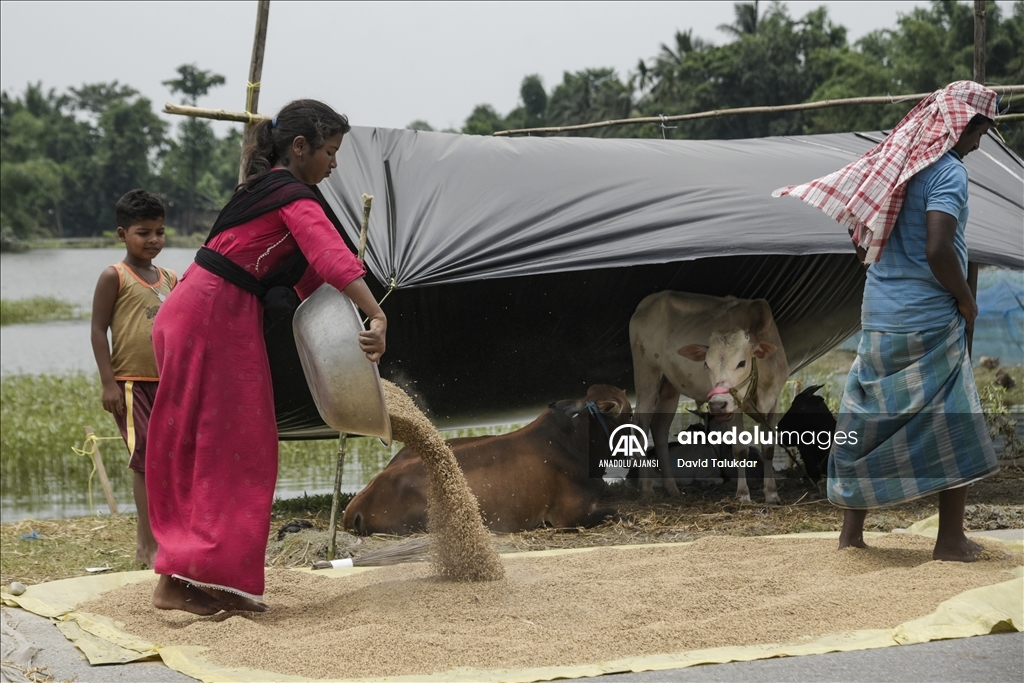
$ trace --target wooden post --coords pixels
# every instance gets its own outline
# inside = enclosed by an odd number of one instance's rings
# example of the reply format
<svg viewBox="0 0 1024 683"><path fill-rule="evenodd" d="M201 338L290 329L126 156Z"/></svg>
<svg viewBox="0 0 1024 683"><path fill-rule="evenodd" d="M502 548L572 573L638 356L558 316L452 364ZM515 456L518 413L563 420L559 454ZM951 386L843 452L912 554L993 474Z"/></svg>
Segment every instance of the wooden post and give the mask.
<svg viewBox="0 0 1024 683"><path fill-rule="evenodd" d="M258 105L265 48L267 27L269 16L270 0L259 0L253 47L246 91L246 101L245 112L250 114L258 111ZM243 148L250 139L254 123L246 123L243 136ZM240 164L239 175L239 184L244 178L244 169Z"/></svg>
<svg viewBox="0 0 1024 683"><path fill-rule="evenodd" d="M362 197L364 204L364 213L360 236L360 242L357 255L360 261L365 261L365 251L368 232L368 224L372 206L373 196L363 193Z"/></svg>
<svg viewBox="0 0 1024 683"><path fill-rule="evenodd" d="M118 510L112 487L106 473L97 440L92 455L93 461L103 489L112 516L118 516ZM87 426L84 428L87 440L95 435L91 426Z"/></svg>
<svg viewBox="0 0 1024 683"><path fill-rule="evenodd" d="M984 86L986 78L986 0L974 0L974 13L975 17L974 28L974 80Z"/></svg>
<svg viewBox="0 0 1024 683"><path fill-rule="evenodd" d="M974 80L978 83L984 85L986 77L986 0L974 0L974 13L975 17L974 34ZM977 262L969 261L968 265L967 280L972 296L976 301L979 266ZM966 337L968 356L973 358L973 326L966 331Z"/></svg>
<svg viewBox="0 0 1024 683"><path fill-rule="evenodd" d="M328 552L326 560L332 560L337 558L336 547L337 519L338 519L342 479L347 437L347 433L341 433L339 439L339 445L336 471L336 475L328 533L330 538Z"/></svg>

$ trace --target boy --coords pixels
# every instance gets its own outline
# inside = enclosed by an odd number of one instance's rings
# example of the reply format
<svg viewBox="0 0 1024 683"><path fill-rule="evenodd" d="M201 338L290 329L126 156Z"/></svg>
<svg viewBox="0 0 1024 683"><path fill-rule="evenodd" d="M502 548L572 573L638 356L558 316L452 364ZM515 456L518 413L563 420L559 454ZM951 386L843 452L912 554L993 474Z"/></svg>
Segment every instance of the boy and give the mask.
<svg viewBox="0 0 1024 683"><path fill-rule="evenodd" d="M133 493L138 513L136 562L151 568L158 548L149 524L145 478L145 454L149 417L158 382L157 370L152 340L153 321L161 305L178 281L173 271L155 266L152 261L161 251L165 244L164 206L159 196L138 188L125 194L115 207L118 239L125 244L127 253L122 261L105 269L100 276L95 290L92 314L91 339L102 385L103 408L113 414L130 453L129 468L133 470ZM113 351L108 345L107 329L111 330Z"/></svg>

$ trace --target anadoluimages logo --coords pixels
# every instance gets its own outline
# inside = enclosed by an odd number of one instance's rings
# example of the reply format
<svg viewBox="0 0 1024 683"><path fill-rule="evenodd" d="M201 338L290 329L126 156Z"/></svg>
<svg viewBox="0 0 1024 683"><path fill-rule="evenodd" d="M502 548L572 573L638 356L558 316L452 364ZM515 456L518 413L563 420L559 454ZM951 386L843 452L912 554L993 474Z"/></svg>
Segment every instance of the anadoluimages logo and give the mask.
<svg viewBox="0 0 1024 683"><path fill-rule="evenodd" d="M646 432L637 425L628 423L616 427L609 436L609 450L612 458L644 458L648 447L648 438Z"/></svg>

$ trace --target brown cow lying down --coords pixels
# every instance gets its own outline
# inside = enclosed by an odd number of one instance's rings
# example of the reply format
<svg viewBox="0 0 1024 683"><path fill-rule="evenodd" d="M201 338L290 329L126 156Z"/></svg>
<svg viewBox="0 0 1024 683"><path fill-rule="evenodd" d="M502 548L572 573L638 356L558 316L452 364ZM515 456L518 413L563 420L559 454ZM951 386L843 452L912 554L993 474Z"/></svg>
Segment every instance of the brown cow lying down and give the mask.
<svg viewBox="0 0 1024 683"><path fill-rule="evenodd" d="M588 453L591 448L600 449L600 457L609 458L608 438L602 429L590 430L588 404L594 405L609 432L632 418L631 405L622 390L608 385L593 385L583 399L558 401L523 429L502 435L454 439L447 441L479 503L484 523L494 532L515 532L546 526L559 528L597 525L617 511L596 506L605 481L590 477ZM343 522L344 528L363 535L375 533L406 534L426 530L428 474L419 454L408 445L346 506Z"/></svg>

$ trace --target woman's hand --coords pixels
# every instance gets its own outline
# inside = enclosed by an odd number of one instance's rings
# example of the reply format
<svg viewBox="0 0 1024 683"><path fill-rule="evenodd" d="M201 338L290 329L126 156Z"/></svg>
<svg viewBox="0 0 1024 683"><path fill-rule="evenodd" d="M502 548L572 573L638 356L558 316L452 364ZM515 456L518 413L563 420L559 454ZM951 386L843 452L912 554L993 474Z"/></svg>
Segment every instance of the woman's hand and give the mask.
<svg viewBox="0 0 1024 683"><path fill-rule="evenodd" d="M371 362L377 362L385 351L387 320L384 313L361 277L352 281L343 291L368 317L369 329L359 333L359 342L360 348Z"/></svg>
<svg viewBox="0 0 1024 683"><path fill-rule="evenodd" d="M359 342L360 348L371 362L377 363L385 351L386 347L386 333L387 323L386 318L382 312L378 315L374 316L369 319L369 329L359 333Z"/></svg>

